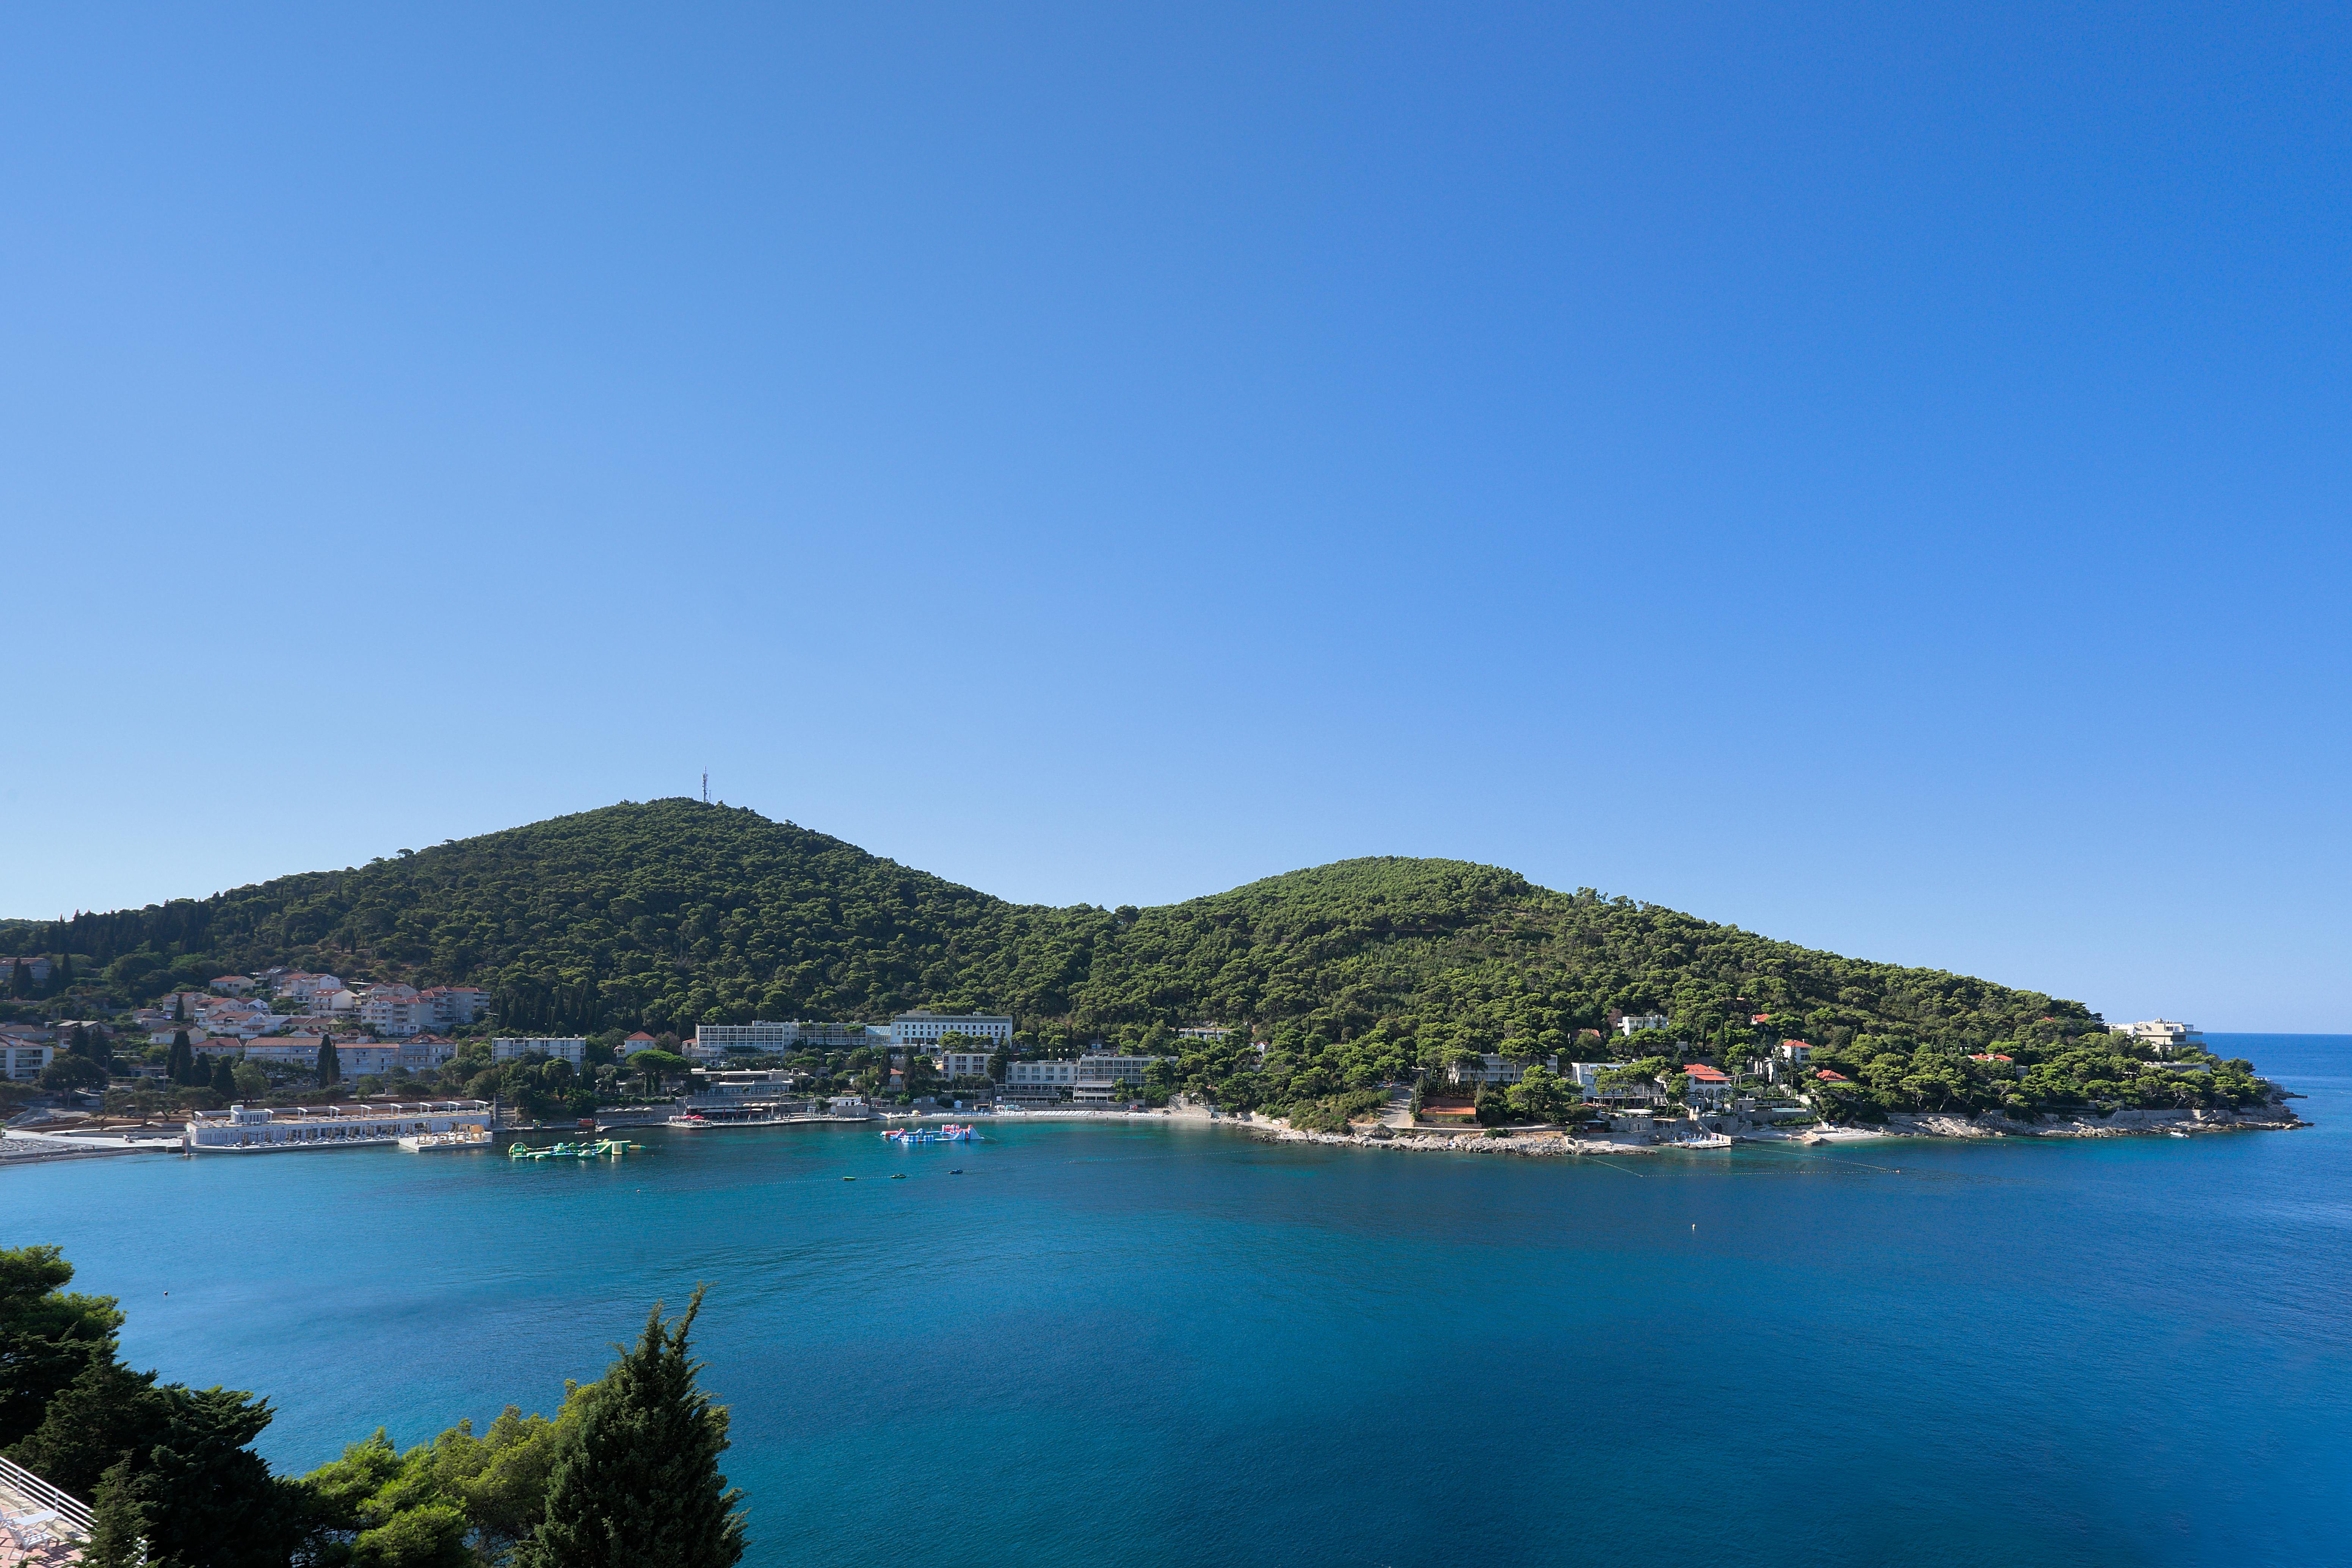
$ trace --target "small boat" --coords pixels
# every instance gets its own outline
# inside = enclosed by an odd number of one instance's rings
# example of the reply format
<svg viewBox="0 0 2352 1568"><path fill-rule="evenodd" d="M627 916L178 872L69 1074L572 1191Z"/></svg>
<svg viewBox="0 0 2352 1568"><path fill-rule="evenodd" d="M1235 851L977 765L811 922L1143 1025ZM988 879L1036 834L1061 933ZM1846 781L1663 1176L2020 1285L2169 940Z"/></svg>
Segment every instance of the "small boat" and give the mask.
<svg viewBox="0 0 2352 1568"><path fill-rule="evenodd" d="M906 1145L980 1141L975 1127L970 1124L959 1125L950 1123L936 1129L926 1129L910 1127L887 1130L877 1134L885 1140Z"/></svg>
<svg viewBox="0 0 2352 1568"><path fill-rule="evenodd" d="M494 1139L487 1127L466 1127L446 1131L403 1136L394 1141L404 1152L418 1152L463 1149L486 1149L493 1146Z"/></svg>
<svg viewBox="0 0 2352 1568"><path fill-rule="evenodd" d="M1735 1140L1727 1135L1717 1133L1704 1133L1685 1138L1667 1141L1665 1146L1687 1149L1727 1149L1733 1146Z"/></svg>

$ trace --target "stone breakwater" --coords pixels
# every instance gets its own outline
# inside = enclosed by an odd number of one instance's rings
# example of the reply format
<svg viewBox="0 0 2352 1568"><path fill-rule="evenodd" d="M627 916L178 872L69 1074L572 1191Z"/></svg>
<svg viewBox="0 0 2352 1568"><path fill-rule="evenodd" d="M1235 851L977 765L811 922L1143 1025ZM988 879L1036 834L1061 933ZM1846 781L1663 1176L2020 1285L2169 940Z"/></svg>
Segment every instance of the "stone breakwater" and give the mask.
<svg viewBox="0 0 2352 1568"><path fill-rule="evenodd" d="M1972 1138L2095 1138L2287 1130L2310 1125L2279 1100L2249 1110L2118 1110L2105 1118L2084 1115L2021 1121L2002 1115L1891 1114L1884 1124L1860 1126L1837 1125L1802 1131L1727 1128L1738 1141L1761 1142L1832 1142L1891 1137ZM1402 1151L1473 1152L1541 1157L1664 1152L1676 1147L1671 1141L1654 1144L1623 1143L1551 1131L1516 1132L1503 1137L1377 1127L1340 1133L1300 1131L1278 1121L1252 1124L1252 1135L1265 1142L1336 1144Z"/></svg>

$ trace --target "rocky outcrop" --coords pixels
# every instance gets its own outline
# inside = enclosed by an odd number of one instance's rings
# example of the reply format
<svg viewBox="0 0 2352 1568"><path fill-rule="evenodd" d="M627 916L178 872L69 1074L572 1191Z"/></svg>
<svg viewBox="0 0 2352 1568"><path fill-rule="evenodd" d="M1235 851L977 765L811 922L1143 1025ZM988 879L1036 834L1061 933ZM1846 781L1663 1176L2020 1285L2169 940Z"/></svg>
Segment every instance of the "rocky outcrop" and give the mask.
<svg viewBox="0 0 2352 1568"><path fill-rule="evenodd" d="M2022 1121L1998 1114L1891 1113L1885 1123L1869 1127L1832 1127L1815 1131L1726 1129L1744 1142L1804 1142L1874 1137L1997 1138L2084 1138L2284 1130L2308 1125L2281 1100L2245 1110L2117 1110L2105 1117L2087 1114ZM1541 1157L1584 1154L1654 1153L1661 1147L1572 1137L1559 1131L1528 1131L1505 1136L1407 1130L1380 1125L1354 1127L1345 1133L1299 1131L1280 1121L1259 1121L1253 1125L1253 1135L1265 1142L1338 1144L1410 1151L1439 1151Z"/></svg>
<svg viewBox="0 0 2352 1568"><path fill-rule="evenodd" d="M2281 1100L2245 1110L2119 1110L2103 1117L2089 1113L2047 1116L2025 1121L1997 1113L1979 1115L1922 1113L1890 1114L1883 1129L1889 1135L1971 1138L2003 1137L2085 1138L2235 1131L2286 1130L2308 1125Z"/></svg>

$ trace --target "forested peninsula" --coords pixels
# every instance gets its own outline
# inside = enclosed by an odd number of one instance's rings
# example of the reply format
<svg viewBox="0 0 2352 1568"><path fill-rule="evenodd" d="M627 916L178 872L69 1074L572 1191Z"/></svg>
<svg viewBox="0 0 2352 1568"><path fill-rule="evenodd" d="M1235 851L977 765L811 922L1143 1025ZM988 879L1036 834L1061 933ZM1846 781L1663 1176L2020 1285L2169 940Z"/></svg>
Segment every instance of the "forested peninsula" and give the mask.
<svg viewBox="0 0 2352 1568"><path fill-rule="evenodd" d="M911 1008L1012 1014L1024 1052L1060 1056L1099 1039L1165 1058L1157 1086L1242 1109L1343 1117L1351 1100L1476 1057L1602 1061L1630 1053L1612 1026L1628 1015L1668 1020L1633 1042L1632 1055L1737 1063L1790 1038L1809 1041L1829 1100L1853 1114L2246 1106L2274 1096L2244 1061L2163 1062L2077 1003L1953 973L1840 957L1590 889L1556 892L1504 868L1453 860L1381 857L1343 861L1158 908L1015 905L750 810L676 798L605 807L337 869L289 876L210 897L52 921L0 921L0 952L53 957L51 987L127 1006L227 973L282 966L488 990L500 1032L587 1034L618 1028L686 1033L703 1022L877 1019ZM1177 1029L1207 1020L1234 1029L1219 1040L1180 1039Z"/></svg>

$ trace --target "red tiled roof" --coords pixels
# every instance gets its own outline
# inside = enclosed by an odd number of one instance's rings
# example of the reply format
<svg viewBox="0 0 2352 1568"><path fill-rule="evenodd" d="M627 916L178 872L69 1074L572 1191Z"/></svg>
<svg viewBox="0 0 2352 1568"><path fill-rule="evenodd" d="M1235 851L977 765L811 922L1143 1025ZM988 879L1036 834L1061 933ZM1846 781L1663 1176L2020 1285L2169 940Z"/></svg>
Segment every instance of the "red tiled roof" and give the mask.
<svg viewBox="0 0 2352 1568"><path fill-rule="evenodd" d="M1818 1069L1815 1076L1818 1079L1832 1081L1850 1081L1842 1074L1828 1068Z"/></svg>
<svg viewBox="0 0 2352 1568"><path fill-rule="evenodd" d="M1726 1075L1715 1068L1703 1064L1686 1064L1682 1070L1688 1076L1704 1082L1725 1082L1728 1080Z"/></svg>

